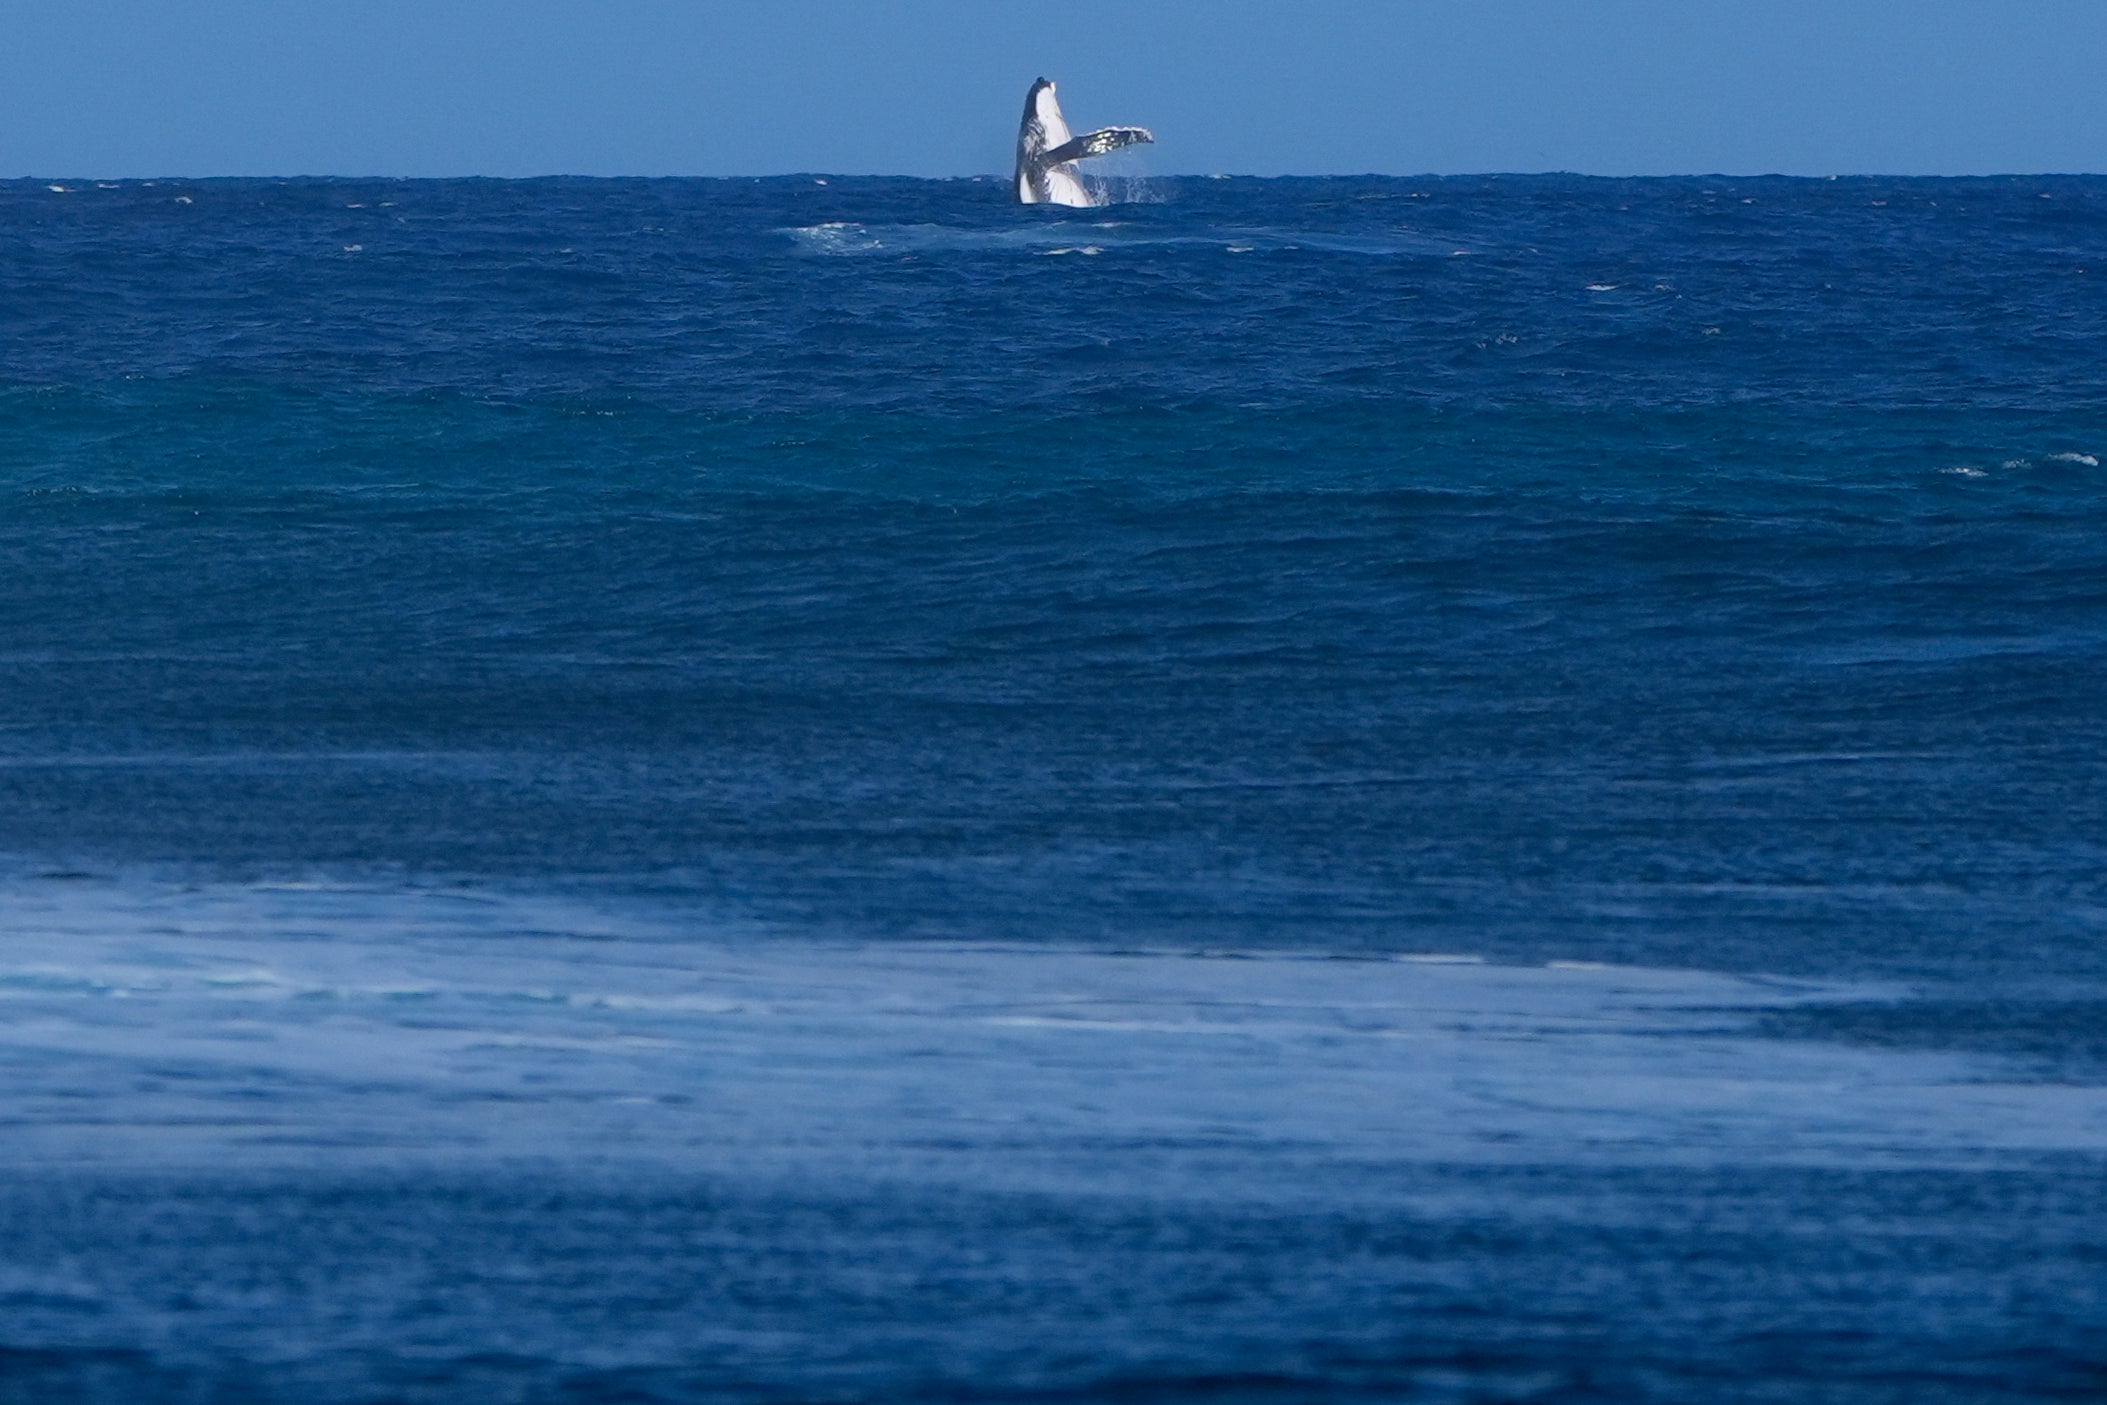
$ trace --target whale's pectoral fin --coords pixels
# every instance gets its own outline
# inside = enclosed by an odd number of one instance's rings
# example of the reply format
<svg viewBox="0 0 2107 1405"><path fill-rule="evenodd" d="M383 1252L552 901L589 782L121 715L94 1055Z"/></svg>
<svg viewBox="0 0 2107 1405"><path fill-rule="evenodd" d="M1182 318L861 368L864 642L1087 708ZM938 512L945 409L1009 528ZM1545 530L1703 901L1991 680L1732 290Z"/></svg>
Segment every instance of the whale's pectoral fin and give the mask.
<svg viewBox="0 0 2107 1405"><path fill-rule="evenodd" d="M1108 127L1079 136L1042 154L1040 160L1049 165L1105 154L1133 145L1154 143L1154 136L1148 129L1139 127Z"/></svg>

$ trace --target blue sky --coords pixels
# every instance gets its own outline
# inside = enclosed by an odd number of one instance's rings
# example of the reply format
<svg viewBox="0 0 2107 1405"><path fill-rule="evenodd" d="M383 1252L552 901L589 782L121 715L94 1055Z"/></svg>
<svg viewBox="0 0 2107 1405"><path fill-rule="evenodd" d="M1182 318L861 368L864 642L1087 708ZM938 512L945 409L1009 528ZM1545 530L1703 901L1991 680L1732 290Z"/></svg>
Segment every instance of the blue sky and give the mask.
<svg viewBox="0 0 2107 1405"><path fill-rule="evenodd" d="M895 0L182 0L8 0L0 9L0 176L104 176L252 174L759 174L798 171L935 175L1006 171L1023 92L1038 73L1055 77L1076 123L1141 122L1159 134L1146 168L1161 172L1309 173L1575 170L1603 174L2107 172L2107 3L2093 0L1301 0Z"/></svg>

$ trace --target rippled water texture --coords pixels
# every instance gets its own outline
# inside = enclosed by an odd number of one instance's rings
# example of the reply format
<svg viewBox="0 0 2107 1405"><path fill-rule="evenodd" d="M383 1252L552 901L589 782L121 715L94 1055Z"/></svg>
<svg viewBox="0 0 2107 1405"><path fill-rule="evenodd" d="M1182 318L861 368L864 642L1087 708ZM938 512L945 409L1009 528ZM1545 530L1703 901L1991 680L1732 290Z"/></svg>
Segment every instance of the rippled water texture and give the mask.
<svg viewBox="0 0 2107 1405"><path fill-rule="evenodd" d="M1110 1400L2031 1401L2107 1395L2107 214L2104 180L1530 179L1137 181L1132 202L1089 212L1015 208L998 181L0 182L0 1400Z"/></svg>

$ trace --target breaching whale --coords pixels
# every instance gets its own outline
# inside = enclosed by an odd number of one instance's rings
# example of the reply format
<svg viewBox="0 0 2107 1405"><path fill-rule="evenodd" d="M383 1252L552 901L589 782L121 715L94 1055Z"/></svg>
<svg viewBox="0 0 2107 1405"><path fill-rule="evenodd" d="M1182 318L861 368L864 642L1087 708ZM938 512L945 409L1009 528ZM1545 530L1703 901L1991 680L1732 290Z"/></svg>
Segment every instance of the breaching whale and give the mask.
<svg viewBox="0 0 2107 1405"><path fill-rule="evenodd" d="M1151 132L1142 127L1110 127L1073 137L1061 112L1052 80L1038 77L1028 94L1018 138L1015 179L1017 198L1022 204L1044 203L1087 208L1103 202L1083 180L1075 163L1081 159L1155 141Z"/></svg>

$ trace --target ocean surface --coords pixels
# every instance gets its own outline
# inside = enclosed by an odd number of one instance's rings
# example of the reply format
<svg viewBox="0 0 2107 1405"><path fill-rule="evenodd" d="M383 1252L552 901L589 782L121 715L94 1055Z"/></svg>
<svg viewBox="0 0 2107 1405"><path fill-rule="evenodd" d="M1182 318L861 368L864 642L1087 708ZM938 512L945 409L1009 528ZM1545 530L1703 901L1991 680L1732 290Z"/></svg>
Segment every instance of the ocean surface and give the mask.
<svg viewBox="0 0 2107 1405"><path fill-rule="evenodd" d="M0 1400L12 1402L1459 1402L2027 1402L2107 1399L2107 179L1129 179L1096 211L1016 208L1004 183L801 177L754 180L0 182Z"/></svg>

